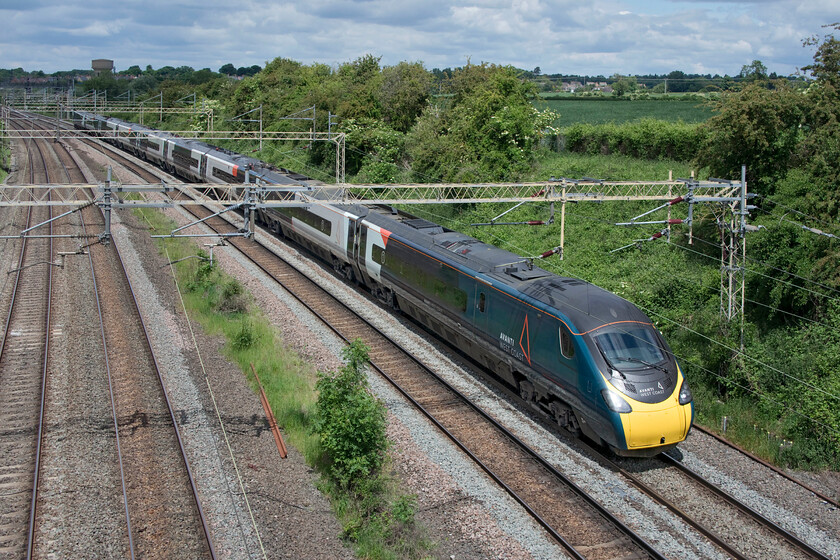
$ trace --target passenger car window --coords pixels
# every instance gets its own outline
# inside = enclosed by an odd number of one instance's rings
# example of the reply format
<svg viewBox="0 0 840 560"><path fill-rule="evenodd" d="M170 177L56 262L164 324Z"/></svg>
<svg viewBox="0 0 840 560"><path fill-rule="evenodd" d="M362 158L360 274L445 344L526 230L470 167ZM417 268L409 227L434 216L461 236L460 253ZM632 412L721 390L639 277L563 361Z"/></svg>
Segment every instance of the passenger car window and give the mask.
<svg viewBox="0 0 840 560"><path fill-rule="evenodd" d="M561 323L559 330L560 347L561 353L565 358L570 359L574 356L574 346L572 340L572 336L567 326Z"/></svg>

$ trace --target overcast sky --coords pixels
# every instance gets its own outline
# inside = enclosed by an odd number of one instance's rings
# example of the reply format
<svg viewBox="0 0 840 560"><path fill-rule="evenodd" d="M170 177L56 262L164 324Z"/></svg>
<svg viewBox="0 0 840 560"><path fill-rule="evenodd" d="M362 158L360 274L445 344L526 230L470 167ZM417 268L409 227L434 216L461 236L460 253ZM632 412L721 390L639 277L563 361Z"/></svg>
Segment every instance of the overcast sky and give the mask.
<svg viewBox="0 0 840 560"><path fill-rule="evenodd" d="M804 38L831 32L821 26L840 21L840 0L756 0L752 1L634 0L311 0L295 2L272 0L0 0L0 68L52 71L90 68L91 58L114 59L117 71L136 65L142 67L185 66L215 70L228 62L237 67L260 65L282 56L305 64L324 63L333 66L370 54L381 57L381 65L421 61L427 69L463 66L467 61L511 65L529 70L539 67L543 73L602 75L625 74L664 74L677 70L688 73L737 75L743 66L760 59L770 72L788 76L812 61L814 48L801 46Z"/></svg>

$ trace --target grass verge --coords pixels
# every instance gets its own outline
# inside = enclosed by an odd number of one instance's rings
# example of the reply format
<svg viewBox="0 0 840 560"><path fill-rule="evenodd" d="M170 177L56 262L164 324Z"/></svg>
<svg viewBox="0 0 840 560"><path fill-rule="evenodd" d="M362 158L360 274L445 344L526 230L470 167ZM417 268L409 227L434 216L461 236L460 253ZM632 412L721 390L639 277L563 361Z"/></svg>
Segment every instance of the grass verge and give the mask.
<svg viewBox="0 0 840 560"><path fill-rule="evenodd" d="M318 487L327 495L342 526L344 540L353 547L358 557L383 560L423 558L432 546L414 520L415 497L404 493L387 459L381 473L371 478L362 489L351 490L329 478L329 459L321 443L321 435L315 432L318 396L315 388L318 377L314 367L285 345L269 321L251 301L251 297L239 282L208 262L208 257L192 240L185 238L159 239L159 248L175 265L179 285L190 317L199 323L207 334L221 336L227 341L222 352L228 359L237 364L256 392L257 386L250 369L252 364L256 368L273 411L287 443L297 449L321 476ZM137 211L149 225L152 233L167 233L178 226L158 211L142 209Z"/></svg>
<svg viewBox="0 0 840 560"><path fill-rule="evenodd" d="M8 141L4 140L0 140L0 183L2 183L6 178L11 167L10 155L10 151L8 147Z"/></svg>

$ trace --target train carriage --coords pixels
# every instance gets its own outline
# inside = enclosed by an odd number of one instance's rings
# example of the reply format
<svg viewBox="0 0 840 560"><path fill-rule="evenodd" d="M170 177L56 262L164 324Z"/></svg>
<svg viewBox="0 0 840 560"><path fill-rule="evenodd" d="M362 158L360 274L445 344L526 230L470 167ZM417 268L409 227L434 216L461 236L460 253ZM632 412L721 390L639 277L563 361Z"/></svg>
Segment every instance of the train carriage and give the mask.
<svg viewBox="0 0 840 560"><path fill-rule="evenodd" d="M581 432L625 455L648 455L676 445L686 438L693 416L691 396L677 362L648 317L626 300L580 280L559 277L516 255L412 216L400 221L372 213L366 220L380 222L379 232L387 226L387 248L372 260L379 264L380 292L394 295L384 298L519 389L521 397L571 431Z"/></svg>

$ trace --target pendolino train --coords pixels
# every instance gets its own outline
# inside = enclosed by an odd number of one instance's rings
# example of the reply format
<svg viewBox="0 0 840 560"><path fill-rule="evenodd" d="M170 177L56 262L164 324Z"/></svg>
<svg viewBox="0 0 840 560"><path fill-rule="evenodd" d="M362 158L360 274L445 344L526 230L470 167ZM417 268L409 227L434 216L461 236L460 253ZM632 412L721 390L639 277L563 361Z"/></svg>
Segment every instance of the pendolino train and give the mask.
<svg viewBox="0 0 840 560"><path fill-rule="evenodd" d="M622 298L581 280L561 277L533 265L532 261L389 206L369 204L323 204L307 206L262 208L257 218L273 232L295 241L331 265L340 276L367 288L382 302L406 314L489 369L516 389L524 400L574 434L583 434L625 456L648 456L670 448L687 438L693 418L692 396L682 371L662 336L643 312ZM77 128L131 130L134 137L114 140L126 148L185 177L199 182L242 183L246 168L250 179L279 184L303 184L304 178L244 156L114 119L78 112L73 116Z"/></svg>

